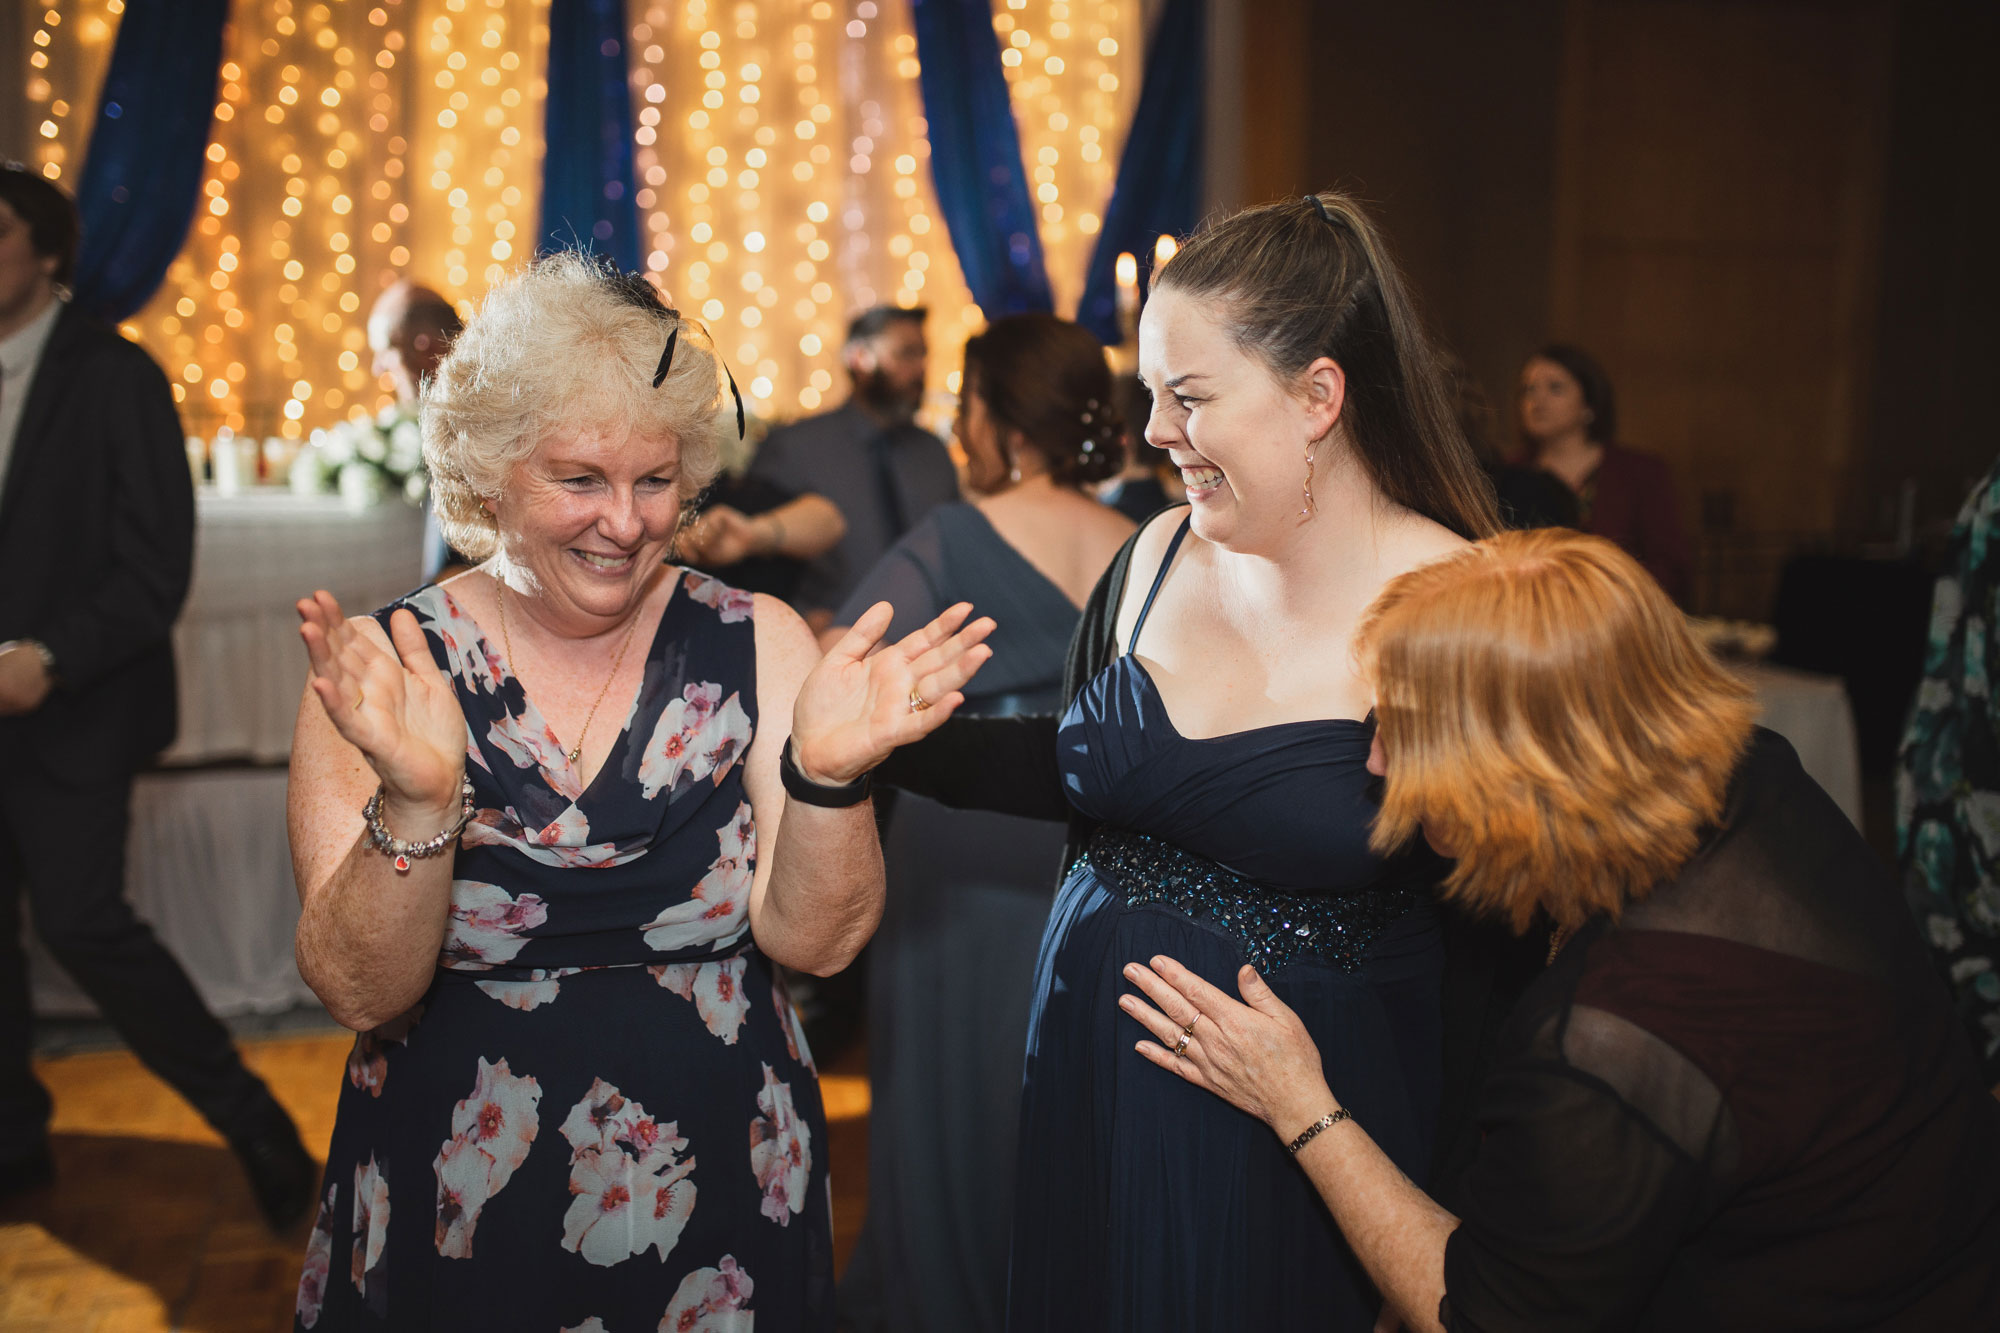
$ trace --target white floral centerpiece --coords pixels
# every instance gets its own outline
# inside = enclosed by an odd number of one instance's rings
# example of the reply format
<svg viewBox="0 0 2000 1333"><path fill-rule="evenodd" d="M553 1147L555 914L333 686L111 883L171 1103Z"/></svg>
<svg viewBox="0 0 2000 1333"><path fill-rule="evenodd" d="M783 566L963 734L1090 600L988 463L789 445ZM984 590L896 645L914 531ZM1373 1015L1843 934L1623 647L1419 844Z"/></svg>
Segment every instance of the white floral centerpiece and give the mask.
<svg viewBox="0 0 2000 1333"><path fill-rule="evenodd" d="M300 494L338 493L351 509L366 510L394 493L414 507L424 504L428 488L418 416L396 403L372 418L351 419L312 432L307 446L294 461L290 475L291 489Z"/></svg>

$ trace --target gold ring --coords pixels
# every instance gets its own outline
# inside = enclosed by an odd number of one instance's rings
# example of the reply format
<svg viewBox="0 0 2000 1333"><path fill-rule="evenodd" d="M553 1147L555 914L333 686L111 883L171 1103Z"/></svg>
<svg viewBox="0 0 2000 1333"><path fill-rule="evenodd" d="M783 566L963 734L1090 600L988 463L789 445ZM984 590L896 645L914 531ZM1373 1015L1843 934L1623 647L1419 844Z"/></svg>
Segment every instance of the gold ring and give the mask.
<svg viewBox="0 0 2000 1333"><path fill-rule="evenodd" d="M357 711L362 708L365 702L365 692L357 691L357 695L353 705L353 710Z"/></svg>
<svg viewBox="0 0 2000 1333"><path fill-rule="evenodd" d="M1191 1039L1191 1033L1184 1031L1179 1041L1173 1051L1173 1055L1178 1058L1184 1058L1184 1053Z"/></svg>
<svg viewBox="0 0 2000 1333"><path fill-rule="evenodd" d="M932 706L931 702L923 698L917 687L913 684L909 692L908 701L909 710L914 713L927 710Z"/></svg>
<svg viewBox="0 0 2000 1333"><path fill-rule="evenodd" d="M1183 1027L1183 1032L1186 1037L1191 1038L1201 1015L1199 1012Z"/></svg>

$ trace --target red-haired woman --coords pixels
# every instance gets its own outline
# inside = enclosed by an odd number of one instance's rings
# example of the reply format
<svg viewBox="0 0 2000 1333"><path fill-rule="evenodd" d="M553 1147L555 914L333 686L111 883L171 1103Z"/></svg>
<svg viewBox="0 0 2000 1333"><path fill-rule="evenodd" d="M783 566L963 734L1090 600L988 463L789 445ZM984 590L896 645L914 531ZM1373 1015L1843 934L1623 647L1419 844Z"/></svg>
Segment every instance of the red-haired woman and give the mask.
<svg viewBox="0 0 2000 1333"><path fill-rule="evenodd" d="M1548 968L1517 1004L1477 1103L1483 1140L1450 1213L1413 1185L1377 1147L1297 1018L1248 967L1238 977L1243 1005L1164 956L1126 970L1150 999L1120 1002L1156 1036L1139 1053L1264 1121L1293 1152L1405 1328L1429 1330L2000 1328L2000 1116L1884 869L1779 736L1756 728L1744 689L1703 654L1666 598L1635 561L1603 539L1551 531L1500 535L1390 582L1357 635L1361 668L1378 692L1373 770L1387 778L1374 845L1394 849L1419 833L1457 861L1443 892L1523 929L1540 914L1556 925Z"/></svg>

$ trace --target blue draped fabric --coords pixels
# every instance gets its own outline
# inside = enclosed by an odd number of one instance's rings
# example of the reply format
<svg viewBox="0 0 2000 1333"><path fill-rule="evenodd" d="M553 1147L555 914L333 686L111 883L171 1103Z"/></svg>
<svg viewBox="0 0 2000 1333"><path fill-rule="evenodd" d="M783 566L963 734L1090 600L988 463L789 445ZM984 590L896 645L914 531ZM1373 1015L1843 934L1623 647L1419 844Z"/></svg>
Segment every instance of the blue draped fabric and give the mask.
<svg viewBox="0 0 2000 1333"><path fill-rule="evenodd" d="M1115 261L1119 252L1130 252L1139 260L1142 276L1148 273L1155 240L1163 232L1183 237L1195 227L1200 205L1203 157L1205 0L1167 0L1153 33L1144 68L1141 95L1121 158L1113 191L1079 303L1077 321L1111 345L1121 341L1116 312Z"/></svg>
<svg viewBox="0 0 2000 1333"><path fill-rule="evenodd" d="M1053 304L1039 236L1037 212L1029 188L993 22L990 0L913 0L912 11L920 65L920 84L931 145L930 164L940 205L969 291L989 318L1015 313L1051 311Z"/></svg>
<svg viewBox="0 0 2000 1333"><path fill-rule="evenodd" d="M113 323L141 309L158 288L187 237L206 168L205 154L214 111L228 0L126 0L76 195L83 230L72 297L80 309Z"/></svg>
<svg viewBox="0 0 2000 1333"><path fill-rule="evenodd" d="M550 7L544 174L540 232L541 249L585 248L607 257L628 273L639 269L640 239L633 170L633 131L626 44L625 0L553 0Z"/></svg>

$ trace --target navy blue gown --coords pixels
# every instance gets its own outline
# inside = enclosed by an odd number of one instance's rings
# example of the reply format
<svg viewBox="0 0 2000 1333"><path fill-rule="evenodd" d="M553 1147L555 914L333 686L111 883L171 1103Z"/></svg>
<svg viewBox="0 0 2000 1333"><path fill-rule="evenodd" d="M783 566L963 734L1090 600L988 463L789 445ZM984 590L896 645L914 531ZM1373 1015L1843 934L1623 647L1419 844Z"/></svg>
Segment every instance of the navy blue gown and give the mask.
<svg viewBox="0 0 2000 1333"><path fill-rule="evenodd" d="M1443 864L1422 848L1384 859L1367 848L1378 792L1366 768L1372 720L1306 720L1197 740L1179 734L1135 651L1145 619L1187 528L1170 545L1126 650L1079 693L1059 725L1059 760L1070 801L1103 824L1060 888L1040 947L1023 1097L1008 1319L1011 1330L1085 1330L1370 1329L1380 1302L1306 1177L1268 1127L1137 1055L1133 1044L1150 1035L1117 1008L1124 964L1165 953L1233 995L1239 966L1252 963L1313 1033L1333 1092L1406 1175L1423 1179L1439 1105L1443 950L1430 896Z"/></svg>

